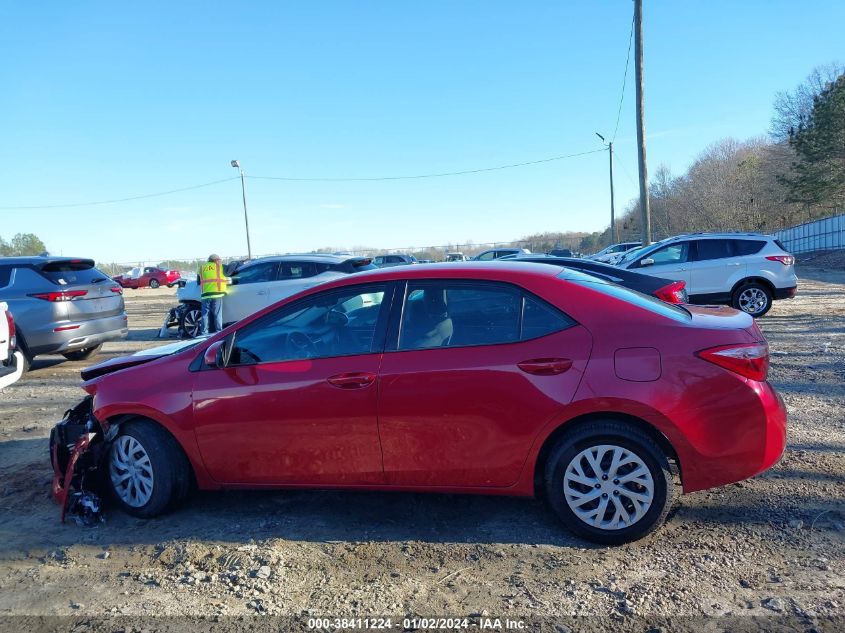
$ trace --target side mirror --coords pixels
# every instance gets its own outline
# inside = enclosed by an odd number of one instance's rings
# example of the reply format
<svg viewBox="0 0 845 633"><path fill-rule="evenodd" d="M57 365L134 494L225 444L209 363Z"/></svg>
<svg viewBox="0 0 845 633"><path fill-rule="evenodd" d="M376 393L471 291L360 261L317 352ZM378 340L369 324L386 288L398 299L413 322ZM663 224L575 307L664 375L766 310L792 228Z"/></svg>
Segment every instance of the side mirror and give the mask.
<svg viewBox="0 0 845 633"><path fill-rule="evenodd" d="M651 258L646 258L639 261L641 267L654 265L655 261Z"/></svg>
<svg viewBox="0 0 845 633"><path fill-rule="evenodd" d="M225 368L229 364L233 347L235 333L233 331L223 339L212 344L205 350L203 358L205 364L210 367Z"/></svg>
<svg viewBox="0 0 845 633"><path fill-rule="evenodd" d="M223 362L223 347L226 340L222 340L214 343L205 350L203 358L205 364L210 367L222 368L226 366Z"/></svg>

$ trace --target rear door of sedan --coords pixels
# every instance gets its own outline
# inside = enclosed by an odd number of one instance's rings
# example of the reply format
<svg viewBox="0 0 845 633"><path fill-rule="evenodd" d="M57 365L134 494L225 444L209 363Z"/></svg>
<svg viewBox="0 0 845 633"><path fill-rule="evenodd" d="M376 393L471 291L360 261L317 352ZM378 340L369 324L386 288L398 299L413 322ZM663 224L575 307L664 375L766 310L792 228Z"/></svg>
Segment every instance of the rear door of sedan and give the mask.
<svg viewBox="0 0 845 633"><path fill-rule="evenodd" d="M451 280L411 280L405 285L402 311L394 311L380 374L379 425L386 478L392 485L420 487L505 487L516 482L531 445L539 430L572 400L589 357L593 340L585 328L546 302L513 285L498 282Z"/></svg>

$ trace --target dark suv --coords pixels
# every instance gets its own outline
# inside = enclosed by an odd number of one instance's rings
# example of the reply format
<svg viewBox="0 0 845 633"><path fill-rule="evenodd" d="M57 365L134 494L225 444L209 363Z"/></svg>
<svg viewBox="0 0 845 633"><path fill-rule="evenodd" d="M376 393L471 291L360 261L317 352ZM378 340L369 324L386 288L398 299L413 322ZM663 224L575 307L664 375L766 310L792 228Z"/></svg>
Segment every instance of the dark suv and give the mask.
<svg viewBox="0 0 845 633"><path fill-rule="evenodd" d="M0 257L0 300L7 303L15 321L18 345L24 356L25 368L37 356L45 354L61 354L70 360L83 360L95 354L104 342L125 338L129 332L121 287L106 274L96 269L94 261L89 259L50 257Z"/></svg>

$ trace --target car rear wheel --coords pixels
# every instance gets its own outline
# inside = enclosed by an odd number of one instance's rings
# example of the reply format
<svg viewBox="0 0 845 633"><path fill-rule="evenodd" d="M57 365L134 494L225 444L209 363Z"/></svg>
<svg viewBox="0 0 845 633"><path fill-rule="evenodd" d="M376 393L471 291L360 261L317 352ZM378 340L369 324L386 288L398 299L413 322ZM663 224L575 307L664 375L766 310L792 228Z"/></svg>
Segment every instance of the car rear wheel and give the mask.
<svg viewBox="0 0 845 633"><path fill-rule="evenodd" d="M62 354L66 359L73 361L78 361L85 360L98 353L101 348L101 345L97 345L91 347L85 348L71 352L67 352Z"/></svg>
<svg viewBox="0 0 845 633"><path fill-rule="evenodd" d="M113 497L123 510L134 516L148 518L162 513L184 497L189 489L190 471L187 460L175 439L161 427L149 420L135 420L122 424L117 438L113 441L108 454L108 484Z"/></svg>
<svg viewBox="0 0 845 633"><path fill-rule="evenodd" d="M188 338L194 338L199 335L201 328L201 309L197 306L188 306L184 311L183 309L180 319L180 328Z"/></svg>
<svg viewBox="0 0 845 633"><path fill-rule="evenodd" d="M587 540L607 544L620 544L640 539L653 531L663 523L670 509L673 497L673 481L667 458L651 438L631 426L616 422L601 422L583 427L562 438L552 451L545 468L545 485L548 502L571 531Z"/></svg>
<svg viewBox="0 0 845 633"><path fill-rule="evenodd" d="M150 288L155 289L157 289L160 285L159 281L156 279L151 279L149 283Z"/></svg>
<svg viewBox="0 0 845 633"><path fill-rule="evenodd" d="M769 311L772 305L773 295L770 289L766 286L757 282L749 282L739 287L734 293L732 300L733 307L749 314L754 317L761 317Z"/></svg>

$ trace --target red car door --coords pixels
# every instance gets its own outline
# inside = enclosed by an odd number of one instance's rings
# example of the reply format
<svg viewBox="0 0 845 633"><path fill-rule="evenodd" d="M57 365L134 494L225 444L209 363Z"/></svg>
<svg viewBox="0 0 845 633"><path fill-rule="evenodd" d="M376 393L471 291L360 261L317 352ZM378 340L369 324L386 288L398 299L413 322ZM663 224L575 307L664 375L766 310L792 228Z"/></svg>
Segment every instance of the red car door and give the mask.
<svg viewBox="0 0 845 633"><path fill-rule="evenodd" d="M203 461L211 476L219 482L233 484L290 484L321 485L376 484L384 481L377 421L378 371L383 347L389 301L385 300L386 283L320 293L280 308L236 331L229 365L194 373L193 389L195 433Z"/></svg>
<svg viewBox="0 0 845 633"><path fill-rule="evenodd" d="M409 282L395 351L385 352L380 373L379 424L386 478L393 485L453 487L505 487L516 482L536 434L571 402L589 358L592 342L589 332L550 305L512 286L485 282Z"/></svg>

